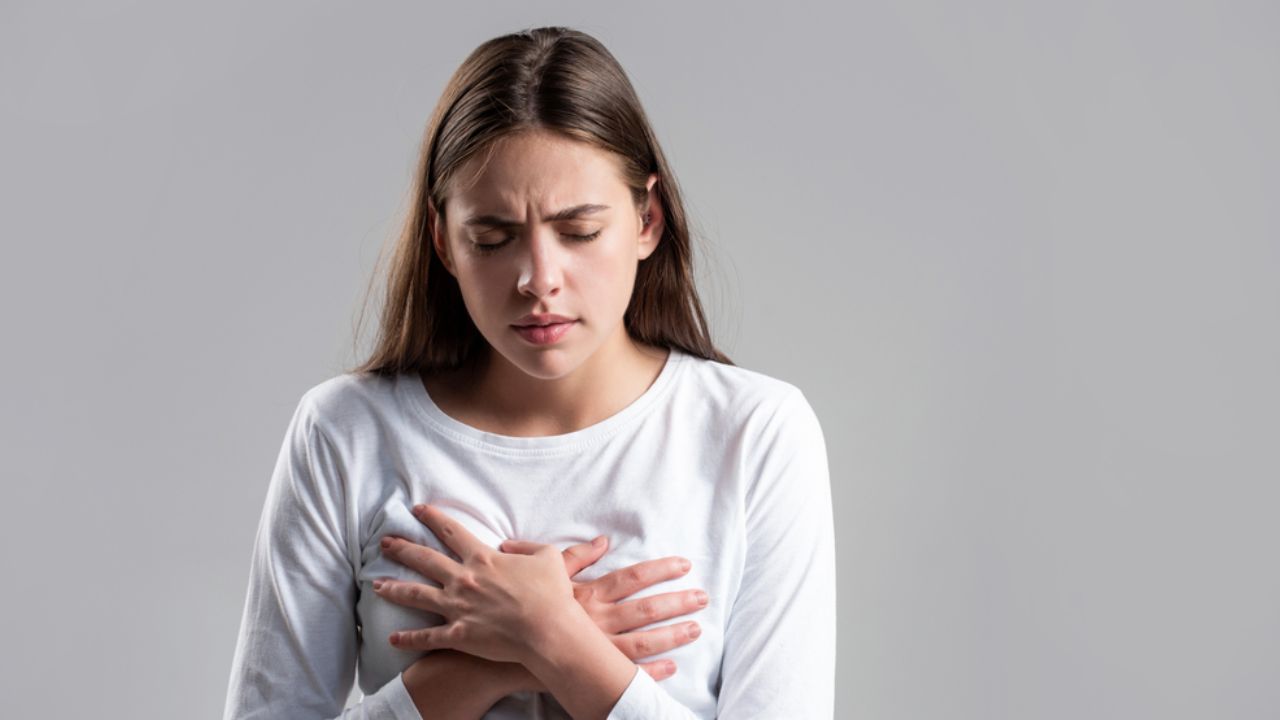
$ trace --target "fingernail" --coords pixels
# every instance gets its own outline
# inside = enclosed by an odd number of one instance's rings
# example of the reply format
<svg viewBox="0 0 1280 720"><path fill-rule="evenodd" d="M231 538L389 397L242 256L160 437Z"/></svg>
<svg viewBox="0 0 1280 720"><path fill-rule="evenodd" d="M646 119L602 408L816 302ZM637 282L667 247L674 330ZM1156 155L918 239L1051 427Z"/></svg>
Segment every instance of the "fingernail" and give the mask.
<svg viewBox="0 0 1280 720"><path fill-rule="evenodd" d="M380 579L373 581L372 586L375 591L381 589L384 583L382 579Z"/></svg>
<svg viewBox="0 0 1280 720"><path fill-rule="evenodd" d="M665 666L666 672L671 673L675 673L675 663L671 661L666 661Z"/></svg>
<svg viewBox="0 0 1280 720"><path fill-rule="evenodd" d="M691 568L691 562L687 559L683 559L681 562L681 569L686 572Z"/></svg>
<svg viewBox="0 0 1280 720"><path fill-rule="evenodd" d="M415 504L412 508L413 514L417 515L421 514L426 511L426 506L423 504Z"/></svg>
<svg viewBox="0 0 1280 720"><path fill-rule="evenodd" d="M597 537L592 541L592 545L596 547L603 547L606 541L606 537L602 535Z"/></svg>
<svg viewBox="0 0 1280 720"><path fill-rule="evenodd" d="M707 594L702 591L698 591L694 594L697 600L700 605L706 605L709 599Z"/></svg>
<svg viewBox="0 0 1280 720"><path fill-rule="evenodd" d="M389 641L393 644L399 643L400 638L400 634L397 632L393 632L389 637Z"/></svg>
<svg viewBox="0 0 1280 720"><path fill-rule="evenodd" d="M688 636L695 639L701 635L701 630L699 625L695 623L691 623L688 628Z"/></svg>

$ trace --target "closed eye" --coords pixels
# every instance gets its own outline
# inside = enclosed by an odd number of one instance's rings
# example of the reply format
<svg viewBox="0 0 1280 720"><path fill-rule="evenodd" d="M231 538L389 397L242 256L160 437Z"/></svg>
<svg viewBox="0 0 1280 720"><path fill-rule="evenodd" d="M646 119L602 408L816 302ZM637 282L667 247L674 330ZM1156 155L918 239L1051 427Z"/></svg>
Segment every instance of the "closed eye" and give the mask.
<svg viewBox="0 0 1280 720"><path fill-rule="evenodd" d="M496 243L482 243L472 242L472 247L478 252L482 254L490 253L494 252L508 244L513 236L508 236ZM602 231L598 230L594 232L586 235L565 233L564 236L579 242L589 242L598 238Z"/></svg>

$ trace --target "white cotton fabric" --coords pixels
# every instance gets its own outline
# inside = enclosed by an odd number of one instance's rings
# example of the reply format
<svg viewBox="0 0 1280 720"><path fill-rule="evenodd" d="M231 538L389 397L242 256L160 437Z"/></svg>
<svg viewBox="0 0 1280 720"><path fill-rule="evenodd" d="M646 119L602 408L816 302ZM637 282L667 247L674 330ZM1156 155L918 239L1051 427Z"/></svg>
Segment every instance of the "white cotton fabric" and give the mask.
<svg viewBox="0 0 1280 720"><path fill-rule="evenodd" d="M556 436L514 437L484 432L448 416L435 405L415 372L389 377L346 374L324 381L304 393L290 422L270 481L252 556L247 595L223 718L351 718L420 720L399 674L419 656L390 646L390 632L439 624L440 616L389 603L372 593L371 582L382 575L431 582L380 554L380 537L393 533L450 553L409 511L415 503L434 503L495 549L506 538L550 543L561 549L606 533L611 543L604 557L574 578L585 581L644 560L681 555L693 563L687 575L645 589L628 599L692 588L707 590L711 602L701 610L642 629L696 619L703 631L696 641L642 661L668 657L677 663L677 674L658 682L639 669L612 712L609 720L652 720L696 718L831 718L833 713L836 624L836 587L832 507L824 436L815 413L797 387L766 375L672 350L662 372L641 396L617 414L579 431ZM503 698L483 717L493 720L570 717L549 693L517 693ZM357 674L363 701L343 709Z"/></svg>

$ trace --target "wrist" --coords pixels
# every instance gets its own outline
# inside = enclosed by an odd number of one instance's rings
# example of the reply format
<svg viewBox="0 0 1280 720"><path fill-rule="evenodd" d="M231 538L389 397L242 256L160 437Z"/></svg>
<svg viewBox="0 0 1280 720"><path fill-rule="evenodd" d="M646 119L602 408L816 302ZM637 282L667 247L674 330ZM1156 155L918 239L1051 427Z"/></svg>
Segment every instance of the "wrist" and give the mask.
<svg viewBox="0 0 1280 720"><path fill-rule="evenodd" d="M577 612L567 612L548 619L536 629L526 655L520 662L528 671L574 718L606 717L638 672L643 672L601 630L581 606L575 605Z"/></svg>
<svg viewBox="0 0 1280 720"><path fill-rule="evenodd" d="M519 659L520 664L531 671L536 667L557 664L564 657L582 653L583 646L591 643L595 636L601 636L598 627L582 607L575 601L558 612L542 619L527 635L528 642L525 648L525 655Z"/></svg>
<svg viewBox="0 0 1280 720"><path fill-rule="evenodd" d="M526 689L531 677L521 664L513 662L498 662L454 650L447 650L457 656L453 660L457 672L464 681L473 681L482 683L496 694L494 701L512 693Z"/></svg>
<svg viewBox="0 0 1280 720"><path fill-rule="evenodd" d="M416 661L402 672L402 680L420 714L426 717L455 718L474 718L485 712L500 699L523 688L528 675L524 668L514 663L498 663L450 649L441 649L429 653Z"/></svg>

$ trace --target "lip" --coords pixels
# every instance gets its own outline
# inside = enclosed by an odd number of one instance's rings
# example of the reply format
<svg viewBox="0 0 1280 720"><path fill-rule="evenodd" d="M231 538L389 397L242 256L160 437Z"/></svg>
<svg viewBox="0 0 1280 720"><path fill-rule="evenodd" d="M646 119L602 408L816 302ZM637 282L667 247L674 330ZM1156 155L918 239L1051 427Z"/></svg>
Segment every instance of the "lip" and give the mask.
<svg viewBox="0 0 1280 720"><path fill-rule="evenodd" d="M575 319L557 314L547 313L542 314L532 313L519 319L511 325L515 327L544 326L562 323L573 323Z"/></svg>
<svg viewBox="0 0 1280 720"><path fill-rule="evenodd" d="M577 322L572 320L565 322L558 322L545 325L513 326L514 330L526 341L535 345L550 345L559 342Z"/></svg>

